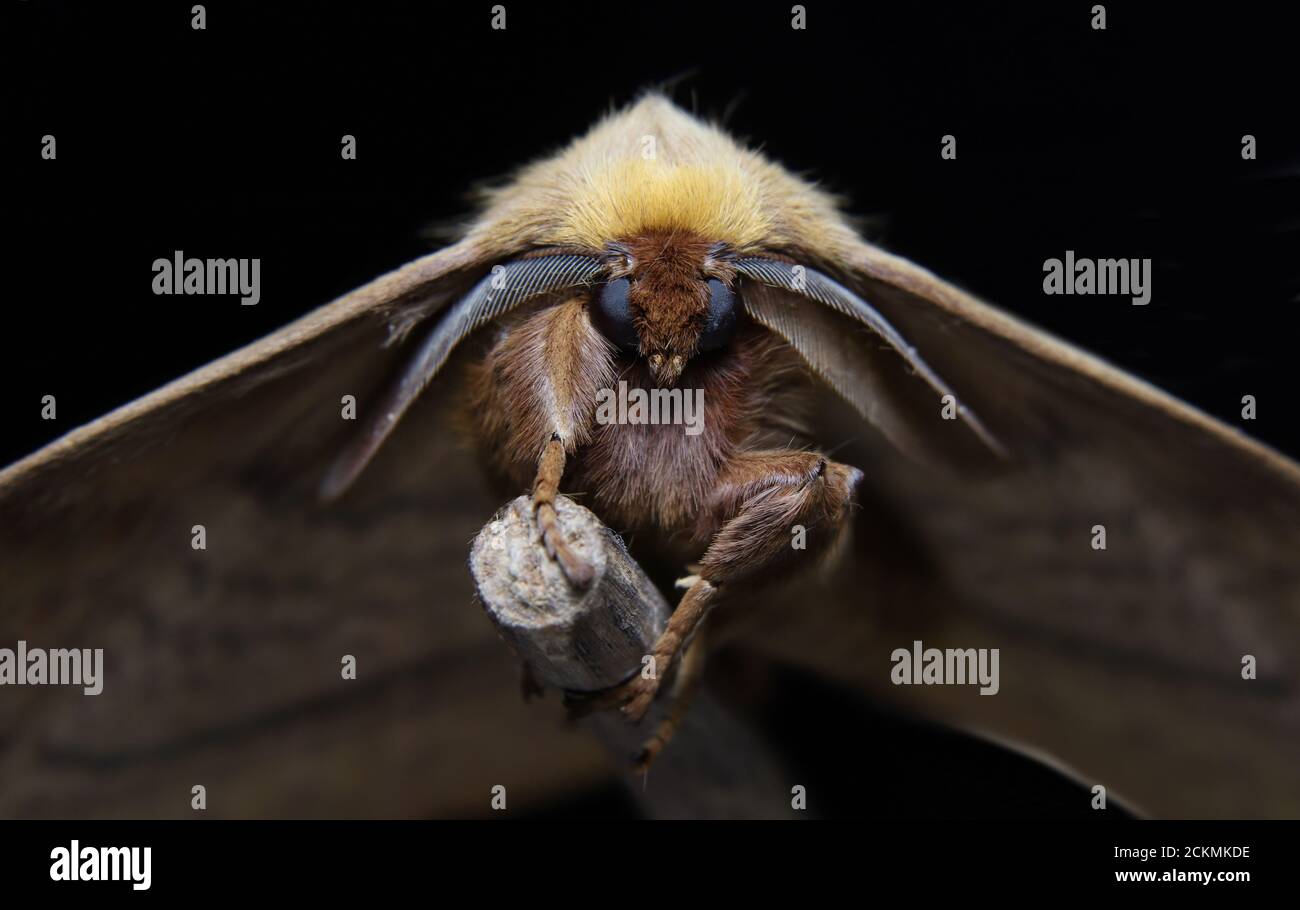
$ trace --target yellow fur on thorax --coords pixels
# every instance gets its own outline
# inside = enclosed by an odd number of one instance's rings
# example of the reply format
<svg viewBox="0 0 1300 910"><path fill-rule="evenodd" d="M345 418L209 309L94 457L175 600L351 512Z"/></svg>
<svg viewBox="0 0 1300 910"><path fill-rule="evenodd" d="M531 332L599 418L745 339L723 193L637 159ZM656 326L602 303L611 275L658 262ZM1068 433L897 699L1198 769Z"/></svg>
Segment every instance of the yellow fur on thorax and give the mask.
<svg viewBox="0 0 1300 910"><path fill-rule="evenodd" d="M756 189L743 175L723 164L669 164L657 159L627 159L610 162L590 173L575 193L556 231L566 242L596 248L611 239L627 237L654 230L683 231L745 247L760 244L772 227L760 206Z"/></svg>
<svg viewBox="0 0 1300 910"><path fill-rule="evenodd" d="M738 250L785 249L813 250L832 256L840 247L858 242L828 195L748 149L717 128L695 118L660 96L650 95L629 108L606 118L555 156L524 168L512 183L488 193L486 209L469 231L469 236L490 246L519 249L558 245L601 250L607 243L655 230L676 230L727 243Z"/></svg>

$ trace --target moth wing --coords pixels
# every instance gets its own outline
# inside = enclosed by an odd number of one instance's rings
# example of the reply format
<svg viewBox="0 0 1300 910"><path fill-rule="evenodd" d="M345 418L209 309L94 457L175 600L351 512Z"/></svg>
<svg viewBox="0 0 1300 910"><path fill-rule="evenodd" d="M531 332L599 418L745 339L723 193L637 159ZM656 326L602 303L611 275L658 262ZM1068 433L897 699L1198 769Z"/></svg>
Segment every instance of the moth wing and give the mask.
<svg viewBox="0 0 1300 910"><path fill-rule="evenodd" d="M585 738L565 734L549 713L524 709L516 683L518 669L474 601L466 560L469 541L504 500L484 489L475 461L450 438L456 375L438 378L349 497L325 507L316 498L319 479L407 351L382 347L387 328L426 316L471 285L501 252L460 244L404 267L268 336L82 428L0 473L0 647L103 649L102 693L88 696L77 686L5 686L0 708L0 816L188 816L195 786L206 787L207 812L222 816L483 815L495 784L510 784L510 808L523 808L608 773L606 758ZM343 420L343 395L357 398L358 421ZM351 657L356 679L343 678Z"/></svg>
<svg viewBox="0 0 1300 910"><path fill-rule="evenodd" d="M764 610L753 641L916 710L1044 756L1140 810L1163 816L1300 816L1300 620L1300 467L1285 457L1150 385L982 303L907 261L864 244L841 264L850 286L884 315L977 413L1010 454L1001 471L961 473L937 471L904 457L837 404L826 419L827 443L849 442L835 456L866 471L852 551L822 583L816 611ZM978 686L894 685L892 655L918 641L931 648L999 648L1000 684L995 694L979 695ZM824 347L857 358L840 372L869 379L881 369L870 337L846 346L852 325L840 314L819 313L809 325L828 325Z"/></svg>
<svg viewBox="0 0 1300 910"><path fill-rule="evenodd" d="M894 344L874 326L832 310L785 288L751 282L742 295L748 316L786 340L802 357L809 369L898 450L909 457L941 470L984 471L994 467L1006 451L984 429L974 412L956 400L940 376L929 383L897 348L907 342L886 325L885 330L894 337ZM953 420L937 420L947 411Z"/></svg>

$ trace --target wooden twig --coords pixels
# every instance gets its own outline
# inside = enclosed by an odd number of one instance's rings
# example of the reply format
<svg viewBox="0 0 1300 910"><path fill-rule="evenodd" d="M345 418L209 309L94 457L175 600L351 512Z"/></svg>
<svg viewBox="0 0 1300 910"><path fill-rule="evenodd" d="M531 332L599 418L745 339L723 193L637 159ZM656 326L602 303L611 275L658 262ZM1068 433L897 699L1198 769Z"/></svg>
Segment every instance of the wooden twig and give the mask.
<svg viewBox="0 0 1300 910"><path fill-rule="evenodd" d="M622 682L641 669L643 656L650 653L672 610L666 600L627 551L621 539L588 510L561 495L555 502L561 528L571 548L594 567L594 580L585 591L575 589L540 544L528 496L520 496L505 508L475 537L469 562L483 607L500 632L541 683L576 693L600 691Z"/></svg>
<svg viewBox="0 0 1300 910"><path fill-rule="evenodd" d="M571 692L594 692L616 685L642 669L642 658L650 653L672 610L618 538L593 513L560 495L555 503L567 543L594 567L594 581L586 591L574 590L558 565L545 552L530 513L531 498L524 496L513 501L482 529L472 545L470 564L482 605L502 635L529 667L539 682ZM789 787L781 762L754 729L706 690L700 693L676 738L651 769L652 786L643 775L625 780L649 817L790 818ZM661 697L640 725L630 725L614 711L587 718L583 725L600 738L618 763L628 768L672 701Z"/></svg>

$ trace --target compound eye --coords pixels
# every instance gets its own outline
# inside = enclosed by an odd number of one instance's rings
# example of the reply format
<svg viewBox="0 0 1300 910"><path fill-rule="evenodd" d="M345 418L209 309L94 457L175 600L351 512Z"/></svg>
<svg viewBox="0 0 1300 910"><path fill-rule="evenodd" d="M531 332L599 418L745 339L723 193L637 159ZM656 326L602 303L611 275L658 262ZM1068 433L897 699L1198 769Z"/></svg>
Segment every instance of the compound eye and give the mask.
<svg viewBox="0 0 1300 910"><path fill-rule="evenodd" d="M729 342L734 332L736 324L735 299L734 292L724 283L717 279L709 279L707 283L709 288L709 308L706 324L699 342L700 352L714 350L723 346Z"/></svg>
<svg viewBox="0 0 1300 910"><path fill-rule="evenodd" d="M625 352L637 353L639 349L639 339L634 325L628 297L630 282L628 278L619 278L605 283L598 289L591 312L592 323L612 343Z"/></svg>

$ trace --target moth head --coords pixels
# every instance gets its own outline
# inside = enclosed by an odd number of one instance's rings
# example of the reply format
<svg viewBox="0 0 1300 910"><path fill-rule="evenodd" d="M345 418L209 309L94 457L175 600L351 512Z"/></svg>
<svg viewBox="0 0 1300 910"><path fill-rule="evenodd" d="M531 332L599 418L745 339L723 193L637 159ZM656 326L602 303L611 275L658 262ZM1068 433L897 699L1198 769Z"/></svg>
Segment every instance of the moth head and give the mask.
<svg viewBox="0 0 1300 910"><path fill-rule="evenodd" d="M736 328L738 303L735 291L736 274L722 246L698 237L672 233L645 235L609 245L609 277L592 293L591 321L608 340L626 354L644 359L657 385L674 385L692 358L727 347Z"/></svg>

